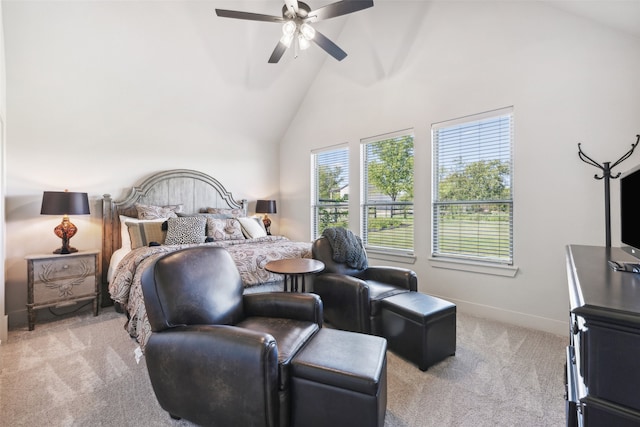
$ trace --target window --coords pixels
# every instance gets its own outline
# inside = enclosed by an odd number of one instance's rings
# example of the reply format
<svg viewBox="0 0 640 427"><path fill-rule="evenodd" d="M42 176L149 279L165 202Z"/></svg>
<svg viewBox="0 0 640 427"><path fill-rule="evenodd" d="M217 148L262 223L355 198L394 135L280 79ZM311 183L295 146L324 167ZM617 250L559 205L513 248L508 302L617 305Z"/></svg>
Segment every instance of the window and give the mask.
<svg viewBox="0 0 640 427"><path fill-rule="evenodd" d="M413 209L414 161L413 130L407 130L362 140L362 220L361 237L367 249L389 250L413 254L414 240L414 214Z"/></svg>
<svg viewBox="0 0 640 427"><path fill-rule="evenodd" d="M313 175L312 184L312 235L314 239L320 236L326 227L343 227L348 228L349 169L349 152L347 147L341 147L313 153L311 158Z"/></svg>
<svg viewBox="0 0 640 427"><path fill-rule="evenodd" d="M504 264L513 264L513 212L512 179L513 108L508 108L432 125L433 170L433 257L442 256Z"/></svg>

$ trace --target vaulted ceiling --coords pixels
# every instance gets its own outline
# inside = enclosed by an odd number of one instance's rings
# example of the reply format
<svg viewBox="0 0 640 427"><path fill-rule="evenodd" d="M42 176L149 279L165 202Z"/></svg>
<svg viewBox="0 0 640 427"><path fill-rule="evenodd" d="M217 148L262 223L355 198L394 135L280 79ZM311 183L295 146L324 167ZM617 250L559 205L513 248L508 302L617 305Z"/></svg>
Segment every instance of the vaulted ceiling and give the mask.
<svg viewBox="0 0 640 427"><path fill-rule="evenodd" d="M316 23L315 27L349 53L345 60L338 62L314 44L296 59L290 49L277 64L267 64L268 59L281 35L281 24L216 17L215 8L246 11L278 16L283 5L283 0L240 0L107 2L94 0L70 1L24 1L4 0L8 82L19 85L26 73L34 73L30 81L41 81L52 105L23 96L10 99L13 108L35 112L34 105L42 108L42 116L54 123L63 122L71 114L79 114L85 127L103 126L108 121L119 124L112 138L144 131L148 140L154 140L152 123L144 128L145 115L168 114L155 108L161 103L170 103L175 106L171 119L187 124L181 128L197 137L202 128L214 129L217 137L261 141L268 145L277 145L293 120L308 90L320 72L329 71L362 87L367 87L397 74L420 48L419 34L428 34L425 21L434 2L413 0L374 0L374 7L348 15ZM538 0L564 13L574 14L640 38L640 0ZM58 108L55 100L72 95L76 100L63 111ZM307 0L313 10L336 0ZM86 115L87 102L97 110L91 117ZM45 83L41 76L44 69L52 83ZM212 137L202 130L203 141ZM462 4L460 0L435 0Z"/></svg>
<svg viewBox="0 0 640 427"><path fill-rule="evenodd" d="M291 48L277 65L266 63L281 34L280 24L219 18L204 14L200 23L201 29L213 45L212 50L218 57L221 71L231 85L241 87L250 96L257 96L250 102L259 103L266 99L271 107L280 113L281 122L270 124L274 126L269 133L275 142L286 129L288 120L294 120L296 110L305 97L306 90L324 66L338 71L345 78L349 78L365 86L388 77L400 70L418 41L413 37L420 30L432 1L375 0L375 7L352 14L317 23L316 27L335 42L350 55L343 61L337 62L318 47L313 45L295 59ZM640 38L640 0L538 0L557 9ZM241 1L211 1L211 7L246 11L271 15L279 15L283 4L282 0L259 0ZM307 0L313 10L335 0ZM481 2L486 0L470 0Z"/></svg>

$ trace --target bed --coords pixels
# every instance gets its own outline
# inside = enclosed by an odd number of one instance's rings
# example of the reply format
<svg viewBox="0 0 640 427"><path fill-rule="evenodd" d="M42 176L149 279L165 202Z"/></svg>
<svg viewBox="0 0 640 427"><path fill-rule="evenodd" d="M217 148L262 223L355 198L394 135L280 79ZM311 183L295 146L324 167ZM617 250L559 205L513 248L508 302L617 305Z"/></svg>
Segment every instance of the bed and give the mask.
<svg viewBox="0 0 640 427"><path fill-rule="evenodd" d="M131 336L136 339L143 350L151 332L146 313L140 282L141 273L159 257L170 252L198 245L220 246L228 250L239 269L246 293L283 290L282 276L265 270L264 266L270 261L282 259L311 257L311 243L291 241L283 236L272 236L260 231L263 223L258 219L247 215L247 200L238 200L216 179L202 172L184 169L174 169L153 174L129 190L128 195L122 200L113 200L109 194L103 195L102 300L116 303L117 308L127 314L125 327ZM199 240L204 218L206 241ZM160 217L147 216L147 209Z"/></svg>

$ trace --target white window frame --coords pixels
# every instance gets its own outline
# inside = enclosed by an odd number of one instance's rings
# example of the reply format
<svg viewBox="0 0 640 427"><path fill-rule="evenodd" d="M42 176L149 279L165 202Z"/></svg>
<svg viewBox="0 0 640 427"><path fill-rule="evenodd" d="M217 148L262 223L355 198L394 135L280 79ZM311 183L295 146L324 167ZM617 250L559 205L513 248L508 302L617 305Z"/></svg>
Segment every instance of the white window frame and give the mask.
<svg viewBox="0 0 640 427"><path fill-rule="evenodd" d="M432 131L432 259L449 259L455 262L467 262L498 266L513 266L513 162L514 128L513 106L470 116L433 124ZM454 155L447 150L458 148L460 159L474 151L479 154L467 158L471 160L477 155L478 160L498 160L508 165L509 172L506 178L509 191L508 196L489 200L439 200L439 187L441 180L441 169L451 165L445 161ZM482 213L489 221L485 221L482 216L475 215L475 221L469 214L470 220L463 219L457 228L447 232L440 213L446 207L460 208L463 216L469 215L464 211L470 207L487 207ZM502 134L491 139L487 142L468 135L470 130L490 132L482 128L482 124L489 124L495 120L500 120L499 132L508 127L508 141L506 145ZM439 132L459 130L460 134L458 143L452 136ZM499 222L507 221L507 230L502 226L487 226L497 217ZM495 244L483 245L482 236L486 236L501 243ZM474 239L475 252L469 249L469 245L464 243L467 238ZM489 148L499 150L480 154L483 148ZM460 160L462 167L475 161L464 162ZM507 246L503 244L506 234ZM461 134L464 128L467 135ZM447 144L445 149L442 144Z"/></svg>
<svg viewBox="0 0 640 427"><path fill-rule="evenodd" d="M405 129L398 131L361 139L361 157L360 162L361 184L360 212L361 218L361 225L360 229L362 241L367 251L375 253L405 256L413 256L415 246L414 217L415 193L410 201L382 201L370 200L369 194L368 161L367 149L370 145L380 141L410 137L413 143L412 154L413 159L415 159L415 137L413 129ZM373 241L369 227L369 217L370 209L381 209L384 211L389 211L391 207L391 213L396 207L408 213L412 218L410 227L401 236L401 241L396 246L386 245L384 239L377 242ZM415 187L415 161L414 163L412 179Z"/></svg>
<svg viewBox="0 0 640 427"><path fill-rule="evenodd" d="M332 209L335 213L335 219L338 220L346 213L346 223L341 220L334 225L339 226L343 226L348 229L349 219L349 200L338 202L323 201L319 200L319 192L318 183L319 171L318 156L335 154L337 161L340 161L340 166L346 167L346 171L342 172L346 181L342 187L346 185L348 190L350 176L349 175L349 158L350 154L348 144L342 144L334 146L311 151L311 235L314 240L322 235L322 230L320 224L320 214L323 209L328 211ZM339 151L347 151L342 160L340 157Z"/></svg>

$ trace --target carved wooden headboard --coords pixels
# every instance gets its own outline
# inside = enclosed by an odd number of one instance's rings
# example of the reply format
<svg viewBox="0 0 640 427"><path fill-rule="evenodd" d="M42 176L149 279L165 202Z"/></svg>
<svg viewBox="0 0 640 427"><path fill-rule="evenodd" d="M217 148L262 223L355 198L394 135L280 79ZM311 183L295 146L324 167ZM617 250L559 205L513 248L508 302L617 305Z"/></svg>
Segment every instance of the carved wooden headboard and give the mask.
<svg viewBox="0 0 640 427"><path fill-rule="evenodd" d="M137 217L136 203L161 206L182 204L184 213L198 213L201 209L209 207L243 209L246 216L248 203L246 199L238 201L231 194L218 180L204 173L193 170L181 169L175 169L156 173L143 180L140 184L131 188L128 195L122 200L114 201L109 193L103 195L103 231L102 254L102 279L103 286L107 286L107 275L109 263L113 252L121 247L120 215ZM105 296L103 292L103 302Z"/></svg>

